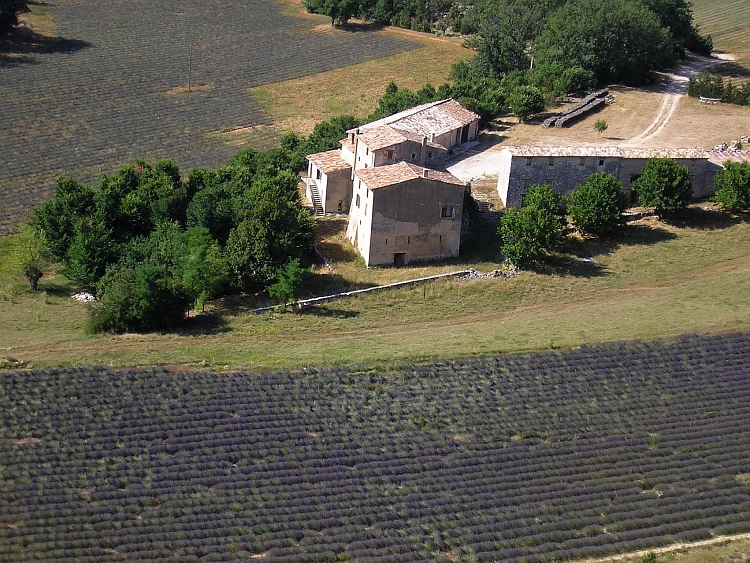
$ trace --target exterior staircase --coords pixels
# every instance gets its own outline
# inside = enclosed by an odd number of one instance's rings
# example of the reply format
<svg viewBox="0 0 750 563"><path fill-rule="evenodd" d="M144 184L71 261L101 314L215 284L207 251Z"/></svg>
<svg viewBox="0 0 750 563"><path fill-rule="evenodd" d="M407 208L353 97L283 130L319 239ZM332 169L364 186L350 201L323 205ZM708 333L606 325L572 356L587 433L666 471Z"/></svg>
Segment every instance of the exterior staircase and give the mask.
<svg viewBox="0 0 750 563"><path fill-rule="evenodd" d="M472 193L479 209L480 218L483 223L490 225L498 225L502 213L496 210L495 205L485 194L479 193Z"/></svg>
<svg viewBox="0 0 750 563"><path fill-rule="evenodd" d="M314 182L309 182L309 190L312 197L312 202L314 214L317 216L323 216L324 212L320 197L317 186Z"/></svg>

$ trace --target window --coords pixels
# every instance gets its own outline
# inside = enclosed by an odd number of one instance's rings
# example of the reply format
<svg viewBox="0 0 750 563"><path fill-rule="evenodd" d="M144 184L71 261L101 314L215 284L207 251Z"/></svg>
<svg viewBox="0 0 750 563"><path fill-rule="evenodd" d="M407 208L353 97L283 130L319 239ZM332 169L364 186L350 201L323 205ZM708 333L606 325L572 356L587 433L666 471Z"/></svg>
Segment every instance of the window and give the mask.
<svg viewBox="0 0 750 563"><path fill-rule="evenodd" d="M554 166L554 157L549 157L548 165L550 166Z"/></svg>
<svg viewBox="0 0 750 563"><path fill-rule="evenodd" d="M605 162L603 159L600 159L598 164L600 165L598 166L604 166Z"/></svg>
<svg viewBox="0 0 750 563"><path fill-rule="evenodd" d="M531 166L533 161L532 157L527 157L526 160L526 164L527 166Z"/></svg>
<svg viewBox="0 0 750 563"><path fill-rule="evenodd" d="M388 150L387 153L387 158L388 160L392 160L394 155L394 151L392 150Z"/></svg>
<svg viewBox="0 0 750 563"><path fill-rule="evenodd" d="M432 158L432 152L428 152L428 153L427 157L430 158Z"/></svg>
<svg viewBox="0 0 750 563"><path fill-rule="evenodd" d="M364 209L364 215L368 214L367 213L367 204L365 204Z"/></svg>
<svg viewBox="0 0 750 563"><path fill-rule="evenodd" d="M454 206L441 206L441 213L440 215L441 219L444 218L453 218L454 216Z"/></svg>
<svg viewBox="0 0 750 563"><path fill-rule="evenodd" d="M411 153L411 160L416 160L416 153Z"/></svg>
<svg viewBox="0 0 750 563"><path fill-rule="evenodd" d="M585 157L581 157L579 160L579 166L585 166Z"/></svg>
<svg viewBox="0 0 750 563"><path fill-rule="evenodd" d="M355 204L358 209L360 206L360 196L358 193L356 196L356 202Z"/></svg>
<svg viewBox="0 0 750 563"><path fill-rule="evenodd" d="M366 153L364 154L369 155L369 149L370 148L366 147Z"/></svg>
<svg viewBox="0 0 750 563"><path fill-rule="evenodd" d="M318 180L322 179L322 173L320 169L319 168L316 172L316 179Z"/></svg>

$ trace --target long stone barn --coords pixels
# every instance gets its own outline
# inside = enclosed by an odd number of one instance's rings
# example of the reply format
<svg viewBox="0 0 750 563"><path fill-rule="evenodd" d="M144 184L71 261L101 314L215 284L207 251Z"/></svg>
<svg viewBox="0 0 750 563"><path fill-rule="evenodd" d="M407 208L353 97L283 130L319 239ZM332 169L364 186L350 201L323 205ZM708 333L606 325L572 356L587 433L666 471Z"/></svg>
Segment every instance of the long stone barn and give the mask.
<svg viewBox="0 0 750 563"><path fill-rule="evenodd" d="M712 154L700 148L631 148L611 146L551 146L511 146L501 149L499 175L497 187L498 193L506 207L520 207L528 187L537 184L549 184L559 195L570 195L577 186L586 182L589 176L597 172L606 172L617 178L631 202L635 203L631 185L639 176L650 158L671 158L689 169L694 199L704 198L713 194L713 181L715 173L723 167L709 158Z"/></svg>

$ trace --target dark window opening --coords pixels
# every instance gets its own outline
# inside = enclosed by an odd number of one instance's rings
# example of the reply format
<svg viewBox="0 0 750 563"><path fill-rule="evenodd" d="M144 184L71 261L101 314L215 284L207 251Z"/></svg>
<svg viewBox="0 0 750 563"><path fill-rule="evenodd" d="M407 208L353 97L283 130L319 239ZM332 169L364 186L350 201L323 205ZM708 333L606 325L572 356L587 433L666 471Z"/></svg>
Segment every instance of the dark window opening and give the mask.
<svg viewBox="0 0 750 563"><path fill-rule="evenodd" d="M583 157L582 156L579 160L579 166L585 166L585 158Z"/></svg>
<svg viewBox="0 0 750 563"><path fill-rule="evenodd" d="M416 160L416 153L412 153L411 156L411 158L412 160Z"/></svg>
<svg viewBox="0 0 750 563"><path fill-rule="evenodd" d="M526 165L528 166L532 165L532 157L527 157L526 160Z"/></svg>
<svg viewBox="0 0 750 563"><path fill-rule="evenodd" d="M387 153L387 159L389 160L393 159L394 151L392 150L388 150Z"/></svg>
<svg viewBox="0 0 750 563"><path fill-rule="evenodd" d="M443 218L453 218L454 216L454 206L441 206L441 212L440 217Z"/></svg>
<svg viewBox="0 0 750 563"><path fill-rule="evenodd" d="M321 170L318 169L316 172L316 179L318 180L322 179L322 174Z"/></svg>
<svg viewBox="0 0 750 563"><path fill-rule="evenodd" d="M554 157L549 157L548 165L550 166L554 166Z"/></svg>
<svg viewBox="0 0 750 563"><path fill-rule="evenodd" d="M394 253L394 266L404 266L405 264L405 259L406 255L405 251L400 253Z"/></svg>
<svg viewBox="0 0 750 563"><path fill-rule="evenodd" d="M605 162L603 159L600 159L599 162L599 166L604 166Z"/></svg>
<svg viewBox="0 0 750 563"><path fill-rule="evenodd" d="M361 207L360 206L360 196L358 193L356 196L356 203L355 203L357 208Z"/></svg>

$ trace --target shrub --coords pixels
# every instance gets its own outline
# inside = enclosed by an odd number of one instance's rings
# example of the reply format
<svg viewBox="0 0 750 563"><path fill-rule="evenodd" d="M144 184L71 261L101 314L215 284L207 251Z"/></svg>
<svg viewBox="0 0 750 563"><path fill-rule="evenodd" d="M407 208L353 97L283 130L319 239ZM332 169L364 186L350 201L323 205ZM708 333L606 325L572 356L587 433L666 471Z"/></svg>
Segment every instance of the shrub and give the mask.
<svg viewBox="0 0 750 563"><path fill-rule="evenodd" d="M519 268L524 268L536 262L543 254L551 249L561 237L565 226L564 211L561 198L547 185L534 185L529 188L521 208L509 209L501 218L498 230L502 240L501 250L506 260Z"/></svg>
<svg viewBox="0 0 750 563"><path fill-rule="evenodd" d="M715 179L715 186L718 188L712 200L721 204L724 209L734 212L745 211L750 211L750 163L747 162L739 163L728 161L724 164L725 169L717 173Z"/></svg>
<svg viewBox="0 0 750 563"><path fill-rule="evenodd" d="M109 332L146 331L162 329L176 325L184 319L184 314L190 299L183 287L174 280L163 266L146 265L137 270L130 268L121 268L103 277L99 284L98 293L101 300L93 306L86 327L89 332Z"/></svg>
<svg viewBox="0 0 750 563"><path fill-rule="evenodd" d="M521 121L525 121L529 117L544 110L545 106L544 97L542 92L539 88L532 86L518 86L510 95L508 101L513 112Z"/></svg>
<svg viewBox="0 0 750 563"><path fill-rule="evenodd" d="M571 195L567 210L576 229L583 234L598 236L607 236L616 231L622 224L622 213L626 207L626 198L622 191L620 182L613 176L603 172L592 174L585 183L577 187Z"/></svg>
<svg viewBox="0 0 750 563"><path fill-rule="evenodd" d="M638 179L633 182L632 187L637 192L640 204L645 206L654 207L658 215L669 216L684 210L692 197L692 188L687 167L678 165L674 159L664 158L654 158L649 160Z"/></svg>

